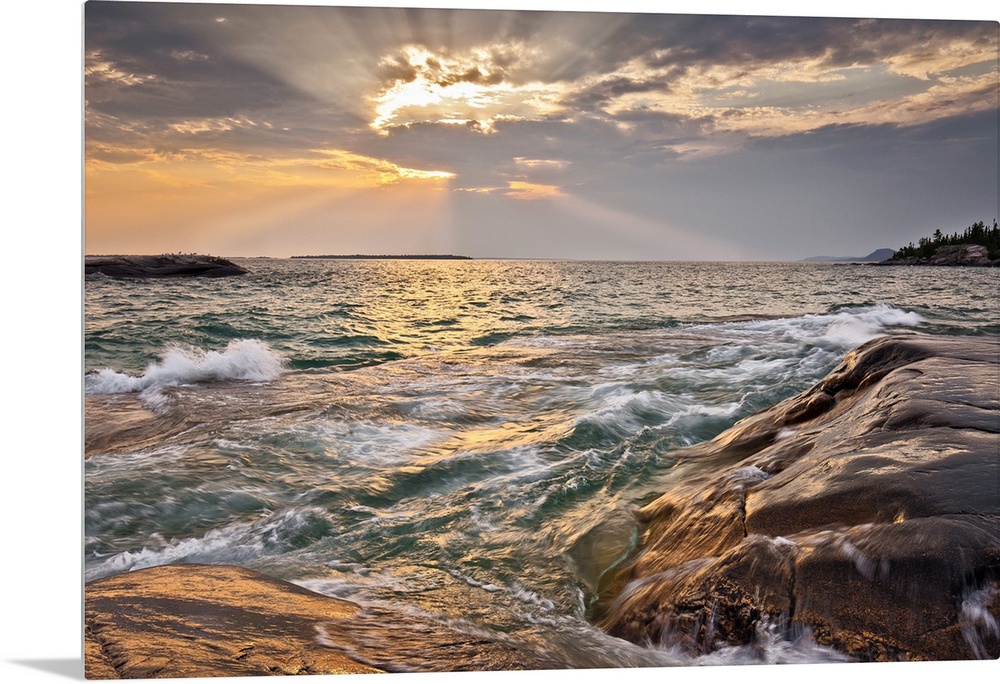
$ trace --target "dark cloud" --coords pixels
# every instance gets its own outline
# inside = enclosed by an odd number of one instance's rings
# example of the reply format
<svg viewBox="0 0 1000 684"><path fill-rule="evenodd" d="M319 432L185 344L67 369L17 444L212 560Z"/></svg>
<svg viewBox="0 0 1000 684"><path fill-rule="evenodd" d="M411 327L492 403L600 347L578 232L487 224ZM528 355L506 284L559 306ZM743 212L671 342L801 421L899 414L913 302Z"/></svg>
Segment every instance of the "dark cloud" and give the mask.
<svg viewBox="0 0 1000 684"><path fill-rule="evenodd" d="M683 68L702 66L734 65L749 68L774 62L818 59L823 66L838 67L868 64L917 47L961 38L986 48L996 46L996 26L994 22L849 19L845 18L817 18L685 15L634 16L633 20L614 36L606 49L609 59L619 64L636 57L643 57L648 66Z"/></svg>
<svg viewBox="0 0 1000 684"><path fill-rule="evenodd" d="M382 82L390 83L396 81L409 82L415 80L419 73L418 69L410 63L405 55L398 55L385 58L379 66L379 75Z"/></svg>
<svg viewBox="0 0 1000 684"><path fill-rule="evenodd" d="M406 83L411 82L422 76L429 82L442 86L447 86L459 83L471 83L481 85L495 85L506 81L506 66L512 62L513 58L503 50L492 50L487 58L480 58L480 63L471 65L464 63L468 61L464 55L454 56L443 50L440 57L424 57L413 64L409 51L384 58L379 66L379 77L384 87L389 87L396 81Z"/></svg>
<svg viewBox="0 0 1000 684"><path fill-rule="evenodd" d="M585 90L581 90L562 100L562 104L572 110L590 110L602 108L612 101L624 95L643 93L654 93L665 94L670 92L669 78L659 79L633 79L621 76L615 76L601 81Z"/></svg>

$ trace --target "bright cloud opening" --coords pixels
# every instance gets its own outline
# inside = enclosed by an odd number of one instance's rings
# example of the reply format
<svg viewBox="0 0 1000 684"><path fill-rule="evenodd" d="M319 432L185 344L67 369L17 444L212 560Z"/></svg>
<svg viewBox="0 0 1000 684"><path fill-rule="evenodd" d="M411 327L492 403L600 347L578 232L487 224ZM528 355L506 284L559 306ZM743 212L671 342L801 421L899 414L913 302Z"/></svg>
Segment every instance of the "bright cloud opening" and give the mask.
<svg viewBox="0 0 1000 684"><path fill-rule="evenodd" d="M424 122L471 125L482 133L492 132L497 121L505 119L536 119L557 110L557 103L564 90L561 85L536 82L516 84L509 81L506 76L516 63L525 59L521 47L508 45L475 49L463 54L435 54L421 46L407 46L398 55L383 58L381 66L393 79L372 98L375 116L369 127L384 135L391 127Z"/></svg>

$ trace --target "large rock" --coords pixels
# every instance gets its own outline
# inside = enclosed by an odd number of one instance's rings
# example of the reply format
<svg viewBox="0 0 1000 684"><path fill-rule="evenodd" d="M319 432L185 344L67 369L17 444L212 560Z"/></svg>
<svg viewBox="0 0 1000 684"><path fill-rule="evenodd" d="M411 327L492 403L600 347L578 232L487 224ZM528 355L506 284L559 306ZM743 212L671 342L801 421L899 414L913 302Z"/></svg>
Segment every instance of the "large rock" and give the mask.
<svg viewBox="0 0 1000 684"><path fill-rule="evenodd" d="M641 643L680 643L695 653L709 651L721 644L752 644L762 632L779 631L791 637L808 631L816 640L862 660L934 660L1000 657L1000 342L994 338L941 338L900 336L874 340L849 354L839 368L811 390L745 419L713 440L676 453L678 463L662 482L663 494L637 512L644 532L637 553L611 577L598 623L611 633Z"/></svg>
<svg viewBox="0 0 1000 684"><path fill-rule="evenodd" d="M85 256L85 274L101 273L113 277L220 277L246 274L248 271L229 260L217 257L191 254L165 254L154 256L127 256L123 255L105 256Z"/></svg>

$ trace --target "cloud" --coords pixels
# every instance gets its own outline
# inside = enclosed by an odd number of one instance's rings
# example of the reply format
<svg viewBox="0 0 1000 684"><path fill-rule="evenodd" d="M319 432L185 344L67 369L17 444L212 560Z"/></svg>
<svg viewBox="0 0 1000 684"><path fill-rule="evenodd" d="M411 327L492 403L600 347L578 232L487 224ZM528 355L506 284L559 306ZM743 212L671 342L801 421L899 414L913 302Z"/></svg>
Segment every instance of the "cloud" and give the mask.
<svg viewBox="0 0 1000 684"><path fill-rule="evenodd" d="M519 200L533 200L550 199L560 196L562 193L558 186L520 181L510 181L507 192L502 193L507 196Z"/></svg>
<svg viewBox="0 0 1000 684"><path fill-rule="evenodd" d="M205 184L246 182L249 188L266 184L277 186L360 188L384 187L410 181L445 181L456 177L452 171L412 168L383 159L334 148L312 150L302 155L277 157L243 153L223 148L203 147L185 147L168 149L145 146L127 146L90 142L87 151L87 173L92 179L102 174L125 171L163 178L174 177L182 184Z"/></svg>
<svg viewBox="0 0 1000 684"><path fill-rule="evenodd" d="M540 168L549 169L565 169L570 163L566 160L554 159L530 159L523 157L516 157L512 160L518 165L532 169Z"/></svg>
<svg viewBox="0 0 1000 684"><path fill-rule="evenodd" d="M960 36L941 42L933 43L929 41L912 46L907 46L885 60L892 73L917 78L924 81L968 66L996 60L996 45L990 45L976 36Z"/></svg>
<svg viewBox="0 0 1000 684"><path fill-rule="evenodd" d="M244 116L237 117L211 118L196 120L186 120L168 124L169 128L179 133L189 135L211 132L226 132L241 128L255 128L262 124L250 120ZM264 127L274 127L265 122Z"/></svg>
<svg viewBox="0 0 1000 684"><path fill-rule="evenodd" d="M677 45L666 51L655 50L621 65L620 70L583 81L560 103L584 116L600 116L628 127L636 120L651 122L659 115L677 121L701 122L702 133L742 131L752 135L784 135L840 122L909 125L994 107L997 76L995 61L996 48L971 37L955 37L929 47L922 44L863 65L840 66L843 54L834 60L835 50L816 45L796 60L765 60L751 53L747 44L740 63L696 61ZM961 75L950 75L959 68L967 70ZM761 50L774 56L782 50ZM720 49L717 58L730 54Z"/></svg>
<svg viewBox="0 0 1000 684"><path fill-rule="evenodd" d="M227 7L225 26L217 22L216 8L194 5L105 6L99 2L87 7L88 79L88 134L101 135L99 113L120 122L108 132L156 129L231 136L233 144L246 144L246 126L232 126L232 121L270 122L274 131L296 131L295 136L272 137L273 144L287 144L296 136L304 149L343 135L357 137L356 125L364 120L370 131L383 135L426 124L442 124L459 133L518 135L529 122L560 121L572 125L589 118L606 122L639 143L649 136L687 136L680 144L722 131L742 131L752 135L783 135L840 121L880 123L897 114L901 125L919 122L918 107L927 106L929 116L950 116L963 106L980 107L969 94L976 88L945 79L991 77L987 59L995 60L996 32L990 22L917 21L594 13L240 6ZM871 102L875 88L892 92L892 100ZM976 73L953 72L979 66Z"/></svg>
<svg viewBox="0 0 1000 684"><path fill-rule="evenodd" d="M156 75L148 74L135 74L122 69L111 60L106 58L99 50L94 50L87 53L85 57L84 77L92 86L100 82L117 84L126 87L134 86L154 80Z"/></svg>
<svg viewBox="0 0 1000 684"><path fill-rule="evenodd" d="M502 195L516 200L527 201L550 199L564 196L562 190L556 185L537 183L520 180L507 181L505 186L489 186L457 187L453 191L459 193L473 195Z"/></svg>
<svg viewBox="0 0 1000 684"><path fill-rule="evenodd" d="M401 180L447 180L455 177L454 173L448 171L434 170L424 170L404 167L386 160L373 158L342 150L319 150L318 152L332 165L337 168L348 170L358 171L376 180L378 185L385 185L395 183ZM326 166L325 162L320 162L320 166Z"/></svg>

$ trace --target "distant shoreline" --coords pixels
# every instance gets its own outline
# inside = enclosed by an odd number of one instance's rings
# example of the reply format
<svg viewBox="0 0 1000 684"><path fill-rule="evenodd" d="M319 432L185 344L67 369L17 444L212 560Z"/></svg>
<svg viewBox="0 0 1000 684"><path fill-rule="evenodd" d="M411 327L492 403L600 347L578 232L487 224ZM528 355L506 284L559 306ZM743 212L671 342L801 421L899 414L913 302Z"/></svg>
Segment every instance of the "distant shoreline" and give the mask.
<svg viewBox="0 0 1000 684"><path fill-rule="evenodd" d="M291 256L290 259L345 259L378 260L406 259L409 260L471 260L473 257L458 255L438 255L434 254L426 255L391 255L383 254L379 255L371 254L354 254L350 255L307 255Z"/></svg>

